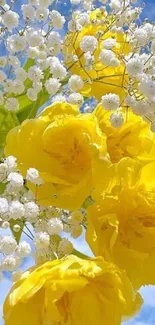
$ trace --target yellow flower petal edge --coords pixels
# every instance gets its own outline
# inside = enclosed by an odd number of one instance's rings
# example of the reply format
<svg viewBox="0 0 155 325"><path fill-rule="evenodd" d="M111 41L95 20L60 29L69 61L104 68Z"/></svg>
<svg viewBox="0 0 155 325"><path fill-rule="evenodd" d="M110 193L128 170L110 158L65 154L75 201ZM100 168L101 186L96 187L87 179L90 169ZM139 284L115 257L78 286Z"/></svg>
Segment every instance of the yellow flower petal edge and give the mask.
<svg viewBox="0 0 155 325"><path fill-rule="evenodd" d="M155 280L154 276L155 270L155 179L154 175L155 165L155 161L144 166L132 159L128 158L124 158L119 163L115 165L115 181L110 181L110 187L105 188L103 192L93 197L96 201L93 205L88 208L88 227L86 235L86 239L95 255L102 255L106 260L115 262L120 268L125 269L129 278L136 289L144 285L155 284Z"/></svg>
<svg viewBox="0 0 155 325"><path fill-rule="evenodd" d="M115 163L119 162L121 158L128 157L133 158L140 161L144 164L155 160L155 137L154 133L150 129L150 127L148 123L144 121L141 117L134 114L131 109L122 108L122 112L124 119L124 124L119 128L113 128L110 122L110 117L111 113L103 108L100 103L94 110L93 114L97 117L99 125L102 131L107 137L107 150L110 156L111 162Z"/></svg>
<svg viewBox="0 0 155 325"><path fill-rule="evenodd" d="M16 156L20 171L25 175L28 168L37 168L44 183L38 188L37 192L36 201L42 205L54 205L61 208L73 210L79 208L90 194L92 189L99 178L97 165L102 165L103 172L109 162L107 160L106 141L106 137L101 131L98 125L97 118L91 114L80 114L75 106L64 103L55 103L43 111L38 118L30 120L25 120L20 126L13 129L9 132L6 141L5 154ZM36 188L32 184L28 184L31 189L36 193Z"/></svg>
<svg viewBox="0 0 155 325"><path fill-rule="evenodd" d="M5 325L27 325L28 322L31 325L54 324L65 325L83 325L87 324L94 325L102 324L111 325L120 325L123 317L130 317L138 311L142 303L142 297L137 293L135 293L130 282L126 276L125 272L120 270L115 265L105 262L101 256L94 259L84 260L72 255L64 258L65 259L48 262L29 272L29 274L14 285L11 290L4 304L4 315Z"/></svg>

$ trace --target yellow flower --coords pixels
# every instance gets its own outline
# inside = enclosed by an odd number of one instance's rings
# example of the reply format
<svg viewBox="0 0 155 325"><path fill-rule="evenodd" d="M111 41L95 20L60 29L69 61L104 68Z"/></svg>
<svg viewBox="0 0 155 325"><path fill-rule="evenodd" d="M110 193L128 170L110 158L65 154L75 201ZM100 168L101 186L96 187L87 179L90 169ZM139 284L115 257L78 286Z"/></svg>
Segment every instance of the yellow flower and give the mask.
<svg viewBox="0 0 155 325"><path fill-rule="evenodd" d="M90 14L90 23L82 28L81 32L71 32L67 34L64 44L64 59L69 71L73 74L80 75L86 84L81 91L82 94L86 96L93 96L100 100L102 96L108 93L114 93L119 95L122 101L124 99L127 91L128 81L128 77L122 57L129 54L130 50L129 42L126 33L116 33L109 31L114 21L114 17L110 16L105 17L105 13L104 13L99 9ZM89 71L85 65L84 53L80 47L81 39L86 36L93 36L98 38L98 46L97 47L93 54L94 56L94 63ZM115 55L116 59L120 60L120 65L115 67L108 64L102 64L99 58L102 49L104 49L102 42L110 38L113 38L117 41L112 50ZM79 60L77 62L73 62L72 56L77 56ZM103 33L98 37L97 34L99 33ZM103 19L106 21L103 24ZM95 19L96 23L93 23Z"/></svg>
<svg viewBox="0 0 155 325"><path fill-rule="evenodd" d="M93 114L97 117L99 125L102 131L107 137L107 150L110 156L111 161L114 163L119 162L121 158L128 157L136 159L144 163L150 162L155 160L155 137L154 133L150 129L150 125L146 122L139 116L132 113L131 109L126 112L123 108L122 112L124 119L124 124L119 128L115 128L111 125L110 121L110 117L111 113L103 108L101 104L99 104L94 111Z"/></svg>
<svg viewBox="0 0 155 325"><path fill-rule="evenodd" d="M95 255L102 255L106 260L115 262L120 268L125 269L130 280L136 288L142 285L155 284L155 197L155 176L154 178L155 163L150 163L142 167L141 164L129 158L124 158L116 165L108 168L113 168L113 183L109 178L109 183L112 187L107 187L95 203L88 208L88 228L86 238ZM115 167L115 176L114 174Z"/></svg>
<svg viewBox="0 0 155 325"><path fill-rule="evenodd" d="M25 120L22 125L15 128L10 131L7 137L7 142L5 150L6 155L13 155L17 158L20 170L25 175L28 168L36 168L39 172L41 177L44 182L37 190L33 184L28 184L36 194L36 201L42 205L54 205L61 208L73 210L79 208L90 193L95 181L97 172L96 163L100 163L106 164L106 141L105 137L99 129L96 117L90 114L83 115L79 113L77 107L63 103L56 103L44 110L38 118L30 120Z"/></svg>
<svg viewBox="0 0 155 325"><path fill-rule="evenodd" d="M104 261L101 257L96 259L84 260L71 255L64 259L48 262L33 270L28 274L24 275L22 279L14 285L4 304L4 315L5 325L40 325L44 324L63 325L86 325L84 324L95 325L103 324L110 325L120 325L122 316L130 316L137 312L141 305L142 299L139 294L134 293L132 286L124 272L120 270L115 266Z"/></svg>

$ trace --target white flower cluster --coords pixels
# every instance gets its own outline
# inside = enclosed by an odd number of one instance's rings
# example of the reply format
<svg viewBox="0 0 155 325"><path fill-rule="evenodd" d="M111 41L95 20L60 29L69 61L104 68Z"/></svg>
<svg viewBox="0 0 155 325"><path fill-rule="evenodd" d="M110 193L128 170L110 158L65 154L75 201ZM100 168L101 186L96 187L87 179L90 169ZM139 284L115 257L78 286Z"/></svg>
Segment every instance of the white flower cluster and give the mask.
<svg viewBox="0 0 155 325"><path fill-rule="evenodd" d="M0 234L0 272L7 271L12 272L12 280L15 281L21 276L21 272L19 268L21 266L23 258L28 257L31 253L37 263L43 261L70 254L73 250L73 245L68 237L78 238L82 233L84 224L83 221L84 217L82 211L75 211L71 213L52 206L43 207L38 204L37 197L27 188L30 182L37 187L42 186L43 182L38 172L35 168L28 168L25 179L18 171L16 157L10 156L1 161L0 166L0 186L5 187L0 197L0 229L7 235L1 236ZM67 237L63 237L65 232Z"/></svg>

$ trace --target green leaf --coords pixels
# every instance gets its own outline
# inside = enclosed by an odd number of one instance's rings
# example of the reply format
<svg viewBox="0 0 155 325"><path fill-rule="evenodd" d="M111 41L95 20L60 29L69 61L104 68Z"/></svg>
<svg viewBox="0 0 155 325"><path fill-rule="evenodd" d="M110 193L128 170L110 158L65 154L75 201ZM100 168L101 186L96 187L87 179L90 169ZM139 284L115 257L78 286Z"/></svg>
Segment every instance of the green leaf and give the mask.
<svg viewBox="0 0 155 325"><path fill-rule="evenodd" d="M15 113L16 112L10 112L6 111L2 106L0 109L0 157L4 156L3 155L3 148L5 147L6 141L6 137L8 133L11 129L19 124L18 118L17 117Z"/></svg>
<svg viewBox="0 0 155 325"><path fill-rule="evenodd" d="M6 183L0 183L0 195L4 193L6 187Z"/></svg>
<svg viewBox="0 0 155 325"><path fill-rule="evenodd" d="M17 243L19 243L22 233L24 227L24 223L21 223L23 222L17 220L11 219L10 222L10 228L15 239L16 239ZM20 226L20 230L17 232L14 231L13 228L14 225L18 225Z"/></svg>
<svg viewBox="0 0 155 325"><path fill-rule="evenodd" d="M27 72L29 68L35 64L35 59L29 58L25 63L23 68L25 68L23 69Z"/></svg>

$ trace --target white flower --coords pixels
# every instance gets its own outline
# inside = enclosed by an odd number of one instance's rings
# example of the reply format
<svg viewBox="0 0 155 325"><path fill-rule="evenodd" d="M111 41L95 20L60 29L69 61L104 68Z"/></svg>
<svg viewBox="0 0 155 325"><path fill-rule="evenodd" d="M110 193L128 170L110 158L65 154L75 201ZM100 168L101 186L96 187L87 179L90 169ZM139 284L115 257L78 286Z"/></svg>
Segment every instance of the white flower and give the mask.
<svg viewBox="0 0 155 325"><path fill-rule="evenodd" d="M3 84L4 83L4 79L5 81L7 77L5 73L1 70L0 71L0 84Z"/></svg>
<svg viewBox="0 0 155 325"><path fill-rule="evenodd" d="M145 45L145 44L147 41L148 36L147 31L143 28L139 28L134 32L134 36L136 40L137 40L140 45Z"/></svg>
<svg viewBox="0 0 155 325"><path fill-rule="evenodd" d="M7 178L8 172L8 167L6 163L1 163L0 166L0 182L2 182Z"/></svg>
<svg viewBox="0 0 155 325"><path fill-rule="evenodd" d="M98 43L97 39L93 36L84 36L81 41L80 44L81 51L82 49L84 52L88 52L88 51L92 53L95 51L98 45Z"/></svg>
<svg viewBox="0 0 155 325"><path fill-rule="evenodd" d="M60 88L61 86L61 84L58 79L54 78L52 78L48 79L45 83L45 87L48 93L53 96L54 95L55 95Z"/></svg>
<svg viewBox="0 0 155 325"><path fill-rule="evenodd" d="M39 53L39 52L38 48L34 47L29 47L27 51L27 54L29 58L34 58L38 57Z"/></svg>
<svg viewBox="0 0 155 325"><path fill-rule="evenodd" d="M5 67L7 63L7 60L6 56L0 56L0 65L1 67Z"/></svg>
<svg viewBox="0 0 155 325"><path fill-rule="evenodd" d="M27 76L27 72L22 68L17 68L19 69L15 69L15 74L17 79L24 82L26 80Z"/></svg>
<svg viewBox="0 0 155 325"><path fill-rule="evenodd" d="M20 67L20 63L19 59L15 56L11 56L11 54L8 58L8 63L9 65L14 67L15 68L19 68Z"/></svg>
<svg viewBox="0 0 155 325"><path fill-rule="evenodd" d="M7 215L8 215L9 207L9 205L7 199L5 198L0 197L0 216L4 217L2 216Z"/></svg>
<svg viewBox="0 0 155 325"><path fill-rule="evenodd" d="M72 20L70 20L68 23L68 29L71 33L72 32L80 31L82 27L81 26L81 25L77 23L79 22Z"/></svg>
<svg viewBox="0 0 155 325"><path fill-rule="evenodd" d="M25 241L23 241L19 243L17 251L17 255L20 257L26 257L30 255L31 253L31 246Z"/></svg>
<svg viewBox="0 0 155 325"><path fill-rule="evenodd" d="M113 60L117 59L115 58L115 54L110 50L105 49L103 50L102 50L99 56L99 59L103 65L109 66L113 66Z"/></svg>
<svg viewBox="0 0 155 325"><path fill-rule="evenodd" d="M45 8L46 8L55 0L39 0L39 6Z"/></svg>
<svg viewBox="0 0 155 325"><path fill-rule="evenodd" d="M12 98L10 97L5 101L5 105L4 105L6 110L11 111L15 111L19 108L19 104L17 99L16 98Z"/></svg>
<svg viewBox="0 0 155 325"><path fill-rule="evenodd" d="M6 229L10 227L10 223L8 221L4 221L1 225L1 228Z"/></svg>
<svg viewBox="0 0 155 325"><path fill-rule="evenodd" d="M15 188L20 189L23 185L23 179L22 175L18 174L20 173L15 172L11 172L8 176L8 181L10 182L10 186L13 188Z"/></svg>
<svg viewBox="0 0 155 325"><path fill-rule="evenodd" d="M58 249L59 252L64 254L66 255L67 253L67 255L72 253L73 249L73 244L66 238L62 238L62 239L59 244Z"/></svg>
<svg viewBox="0 0 155 325"><path fill-rule="evenodd" d="M37 81L33 81L33 90L38 94L42 89L42 85L43 87L42 82L38 81Z"/></svg>
<svg viewBox="0 0 155 325"><path fill-rule="evenodd" d="M70 94L68 98L68 102L74 105L78 105L81 106L82 105L84 100L83 101L83 96L79 93L75 93L75 92L71 94Z"/></svg>
<svg viewBox="0 0 155 325"><path fill-rule="evenodd" d="M135 114L141 116L143 116L147 113L148 109L148 104L142 100L138 100L140 101L135 101L132 106L132 110L134 113Z"/></svg>
<svg viewBox="0 0 155 325"><path fill-rule="evenodd" d="M29 68L28 73L28 78L33 81L38 81L44 78L42 70L38 67L37 66L33 66Z"/></svg>
<svg viewBox="0 0 155 325"><path fill-rule="evenodd" d="M133 58L129 59L129 60L126 64L126 68L128 72L128 74L132 77L136 77L137 75L142 73L143 71L144 66L141 59L138 57Z"/></svg>
<svg viewBox="0 0 155 325"><path fill-rule="evenodd" d="M60 39L60 34L57 32L54 31L50 33L48 38L47 45L49 54L55 56L53 55L57 55L60 51L62 46L61 37Z"/></svg>
<svg viewBox="0 0 155 325"><path fill-rule="evenodd" d="M17 160L14 156L9 156L5 158L5 164L7 165L8 171L9 173L15 171L17 166L17 164L16 160Z"/></svg>
<svg viewBox="0 0 155 325"><path fill-rule="evenodd" d="M23 204L18 201L12 201L10 204L9 211L10 219L15 219L13 220L21 219L24 215L25 212Z"/></svg>
<svg viewBox="0 0 155 325"><path fill-rule="evenodd" d="M12 275L11 280L13 281L11 282L16 282L20 280L22 275L22 272L19 268L18 270L13 272Z"/></svg>
<svg viewBox="0 0 155 325"><path fill-rule="evenodd" d="M31 48L32 47L38 47L36 46L40 45L44 43L44 40L42 34L39 30L35 30L31 29L27 31L26 36L27 41Z"/></svg>
<svg viewBox="0 0 155 325"><path fill-rule="evenodd" d="M69 216L69 221L73 224L77 224L81 223L83 219L83 215L82 212L77 210L77 211L72 212L70 218Z"/></svg>
<svg viewBox="0 0 155 325"><path fill-rule="evenodd" d="M27 93L26 93L28 98L32 101L36 101L37 99L37 94L38 94L35 89L31 88L30 87L27 91Z"/></svg>
<svg viewBox="0 0 155 325"><path fill-rule="evenodd" d="M93 55L88 51L89 52L85 53L84 54L85 68L87 71L92 70L93 66L95 60Z"/></svg>
<svg viewBox="0 0 155 325"><path fill-rule="evenodd" d="M10 10L6 12L5 12L2 17L2 19L4 26L8 28L8 29L12 29L18 26L19 15L17 13Z"/></svg>
<svg viewBox="0 0 155 325"><path fill-rule="evenodd" d="M110 50L116 45L116 39L112 38L109 38L103 41L103 46L105 49Z"/></svg>
<svg viewBox="0 0 155 325"><path fill-rule="evenodd" d="M38 7L36 11L36 16L38 19L38 20L42 21L46 21L48 17L49 13L49 9L40 7Z"/></svg>
<svg viewBox="0 0 155 325"><path fill-rule="evenodd" d="M11 236L4 236L0 241L0 252L2 252L4 254L9 255L7 254L11 254L16 250L17 246L17 243L15 239Z"/></svg>
<svg viewBox="0 0 155 325"><path fill-rule="evenodd" d="M107 94L103 96L102 97L102 106L107 110L114 110L118 108L119 108L120 104L120 99L118 95L112 93L108 93L110 94Z"/></svg>
<svg viewBox="0 0 155 325"><path fill-rule="evenodd" d="M66 100L66 97L61 94L59 94L57 95L52 98L52 102L64 102L65 104Z"/></svg>
<svg viewBox="0 0 155 325"><path fill-rule="evenodd" d="M43 184L43 182L39 175L39 173L37 169L33 168L29 168L27 171L26 178L27 180L34 184L39 186L39 185Z"/></svg>
<svg viewBox="0 0 155 325"><path fill-rule="evenodd" d="M18 224L15 224L13 227L13 231L15 232L19 232L21 228Z"/></svg>
<svg viewBox="0 0 155 325"><path fill-rule="evenodd" d="M50 243L50 239L49 235L45 232L38 232L38 234L37 232L34 240L34 243L37 249L47 248L48 247Z"/></svg>
<svg viewBox="0 0 155 325"><path fill-rule="evenodd" d="M149 99L149 97L154 97L155 91L155 81L154 81L148 76L149 77L145 76L147 77L141 79L141 81L139 85L139 91L146 95Z"/></svg>
<svg viewBox="0 0 155 325"><path fill-rule="evenodd" d="M77 92L81 90L83 88L84 84L84 83L80 76L76 75L72 75L69 80L68 83L68 85L69 87L72 92Z"/></svg>
<svg viewBox="0 0 155 325"><path fill-rule="evenodd" d="M16 94L22 94L24 92L25 88L23 81L16 79L15 79L13 83L13 92Z"/></svg>
<svg viewBox="0 0 155 325"><path fill-rule="evenodd" d="M10 92L8 93L13 92L14 92L14 84L12 80L11 79L7 79L9 80L6 80L4 84L4 88L5 92Z"/></svg>
<svg viewBox="0 0 155 325"><path fill-rule="evenodd" d="M24 207L25 209L25 216L26 220L30 222L34 222L36 221L38 216L39 216L39 208L38 206L35 202L31 201L33 202L29 202L25 203Z"/></svg>
<svg viewBox="0 0 155 325"><path fill-rule="evenodd" d="M17 35L13 35L9 37L8 36L8 40L7 47L10 52L15 53L21 51L23 51L26 47L26 40L24 36Z"/></svg>
<svg viewBox="0 0 155 325"><path fill-rule="evenodd" d="M124 121L123 116L121 113L113 113L112 115L111 113L110 119L111 125L115 128L120 128L122 126Z"/></svg>
<svg viewBox="0 0 155 325"><path fill-rule="evenodd" d="M62 29L63 26L65 22L65 18L57 11L56 10L52 10L50 13L50 17L53 27L57 28L58 29Z"/></svg>
<svg viewBox="0 0 155 325"><path fill-rule="evenodd" d="M51 66L50 70L53 75L53 79L54 78L62 80L66 77L67 73L67 71L65 67L61 64L59 63L61 62L53 62L53 64Z"/></svg>
<svg viewBox="0 0 155 325"><path fill-rule="evenodd" d="M51 235L60 234L63 230L63 225L62 221L58 218L53 218L49 220L47 225L48 233Z"/></svg>
<svg viewBox="0 0 155 325"><path fill-rule="evenodd" d="M78 24L81 24L79 25L84 26L90 23L90 21L89 14L85 12L83 13L81 13L78 18L77 20Z"/></svg>
<svg viewBox="0 0 155 325"><path fill-rule="evenodd" d="M30 4L24 4L20 7L22 8L23 16L25 20L34 20L35 15L35 11L33 6Z"/></svg>
<svg viewBox="0 0 155 325"><path fill-rule="evenodd" d="M17 257L12 255L9 255L5 257L2 262L2 269L5 271L12 271L16 269L20 263L21 262Z"/></svg>

